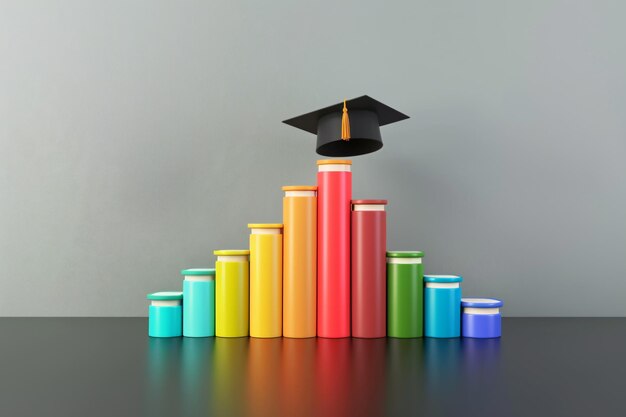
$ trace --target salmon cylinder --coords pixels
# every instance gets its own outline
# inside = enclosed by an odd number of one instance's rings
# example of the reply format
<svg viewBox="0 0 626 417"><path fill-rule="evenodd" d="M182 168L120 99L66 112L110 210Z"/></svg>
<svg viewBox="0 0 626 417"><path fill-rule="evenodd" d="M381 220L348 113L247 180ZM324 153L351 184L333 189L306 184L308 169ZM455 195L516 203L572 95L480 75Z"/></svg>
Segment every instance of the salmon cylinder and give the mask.
<svg viewBox="0 0 626 417"><path fill-rule="evenodd" d="M386 336L386 216L385 208L386 200L352 200L351 225L351 329L353 337L362 338L380 338Z"/></svg>
<svg viewBox="0 0 626 417"><path fill-rule="evenodd" d="M215 320L215 332L217 337L248 337L249 326L249 250L218 250L213 252L217 257L216 267Z"/></svg>
<svg viewBox="0 0 626 417"><path fill-rule="evenodd" d="M389 337L400 338L415 338L423 336L423 266L422 262L424 253L419 251L387 251L387 333Z"/></svg>
<svg viewBox="0 0 626 417"><path fill-rule="evenodd" d="M317 333L319 337L332 338L339 338L350 337L350 221L352 184L351 161L347 160L317 160L318 170L318 270L317 293Z"/></svg>
<svg viewBox="0 0 626 417"><path fill-rule="evenodd" d="M282 248L283 244L282 235L283 224L248 224L251 231L249 240L250 244L250 336L260 338L272 338L282 336Z"/></svg>
<svg viewBox="0 0 626 417"><path fill-rule="evenodd" d="M460 337L461 325L460 327L461 313L461 287L462 277L454 275L424 275L425 289L424 301L425 307L425 336L436 338L453 338Z"/></svg>
<svg viewBox="0 0 626 417"><path fill-rule="evenodd" d="M283 201L283 336L291 338L308 338L316 336L317 252L317 186L286 186L282 188L285 193Z"/></svg>
<svg viewBox="0 0 626 417"><path fill-rule="evenodd" d="M183 304L183 336L188 337L210 337L215 335L215 269L194 268L182 270L180 274L184 276L183 287L183 297L185 301Z"/></svg>

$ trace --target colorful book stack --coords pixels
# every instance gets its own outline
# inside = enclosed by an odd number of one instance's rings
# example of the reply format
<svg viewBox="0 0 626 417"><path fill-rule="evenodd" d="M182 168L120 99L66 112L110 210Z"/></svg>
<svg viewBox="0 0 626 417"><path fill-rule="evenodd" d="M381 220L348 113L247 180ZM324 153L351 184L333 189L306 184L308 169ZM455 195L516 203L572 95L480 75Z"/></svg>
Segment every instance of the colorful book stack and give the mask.
<svg viewBox="0 0 626 417"><path fill-rule="evenodd" d="M461 277L454 275L423 275L424 253L419 251L386 251L386 200L352 200L352 164L350 160L329 159L318 161L317 186L283 186L283 224L250 224L249 249L213 251L217 257L215 269L187 269L180 272L184 276L182 292L162 292L149 294L149 335L155 337L241 337L272 338L276 337L373 338L387 337L408 338L428 337L443 338L465 337L482 338L500 337L501 331L501 300L482 298L461 298Z"/></svg>

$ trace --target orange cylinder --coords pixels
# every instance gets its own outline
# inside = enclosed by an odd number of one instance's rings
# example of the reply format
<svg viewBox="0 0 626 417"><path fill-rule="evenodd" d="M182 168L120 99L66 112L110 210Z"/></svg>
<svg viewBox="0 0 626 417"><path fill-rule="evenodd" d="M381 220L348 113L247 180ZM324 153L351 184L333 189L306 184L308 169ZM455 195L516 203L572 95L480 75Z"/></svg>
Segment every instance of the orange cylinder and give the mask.
<svg viewBox="0 0 626 417"><path fill-rule="evenodd" d="M284 186L285 195L283 201L283 336L294 338L316 337L316 304L317 252L317 199L316 194L317 186Z"/></svg>
<svg viewBox="0 0 626 417"><path fill-rule="evenodd" d="M316 415L315 408L317 401L315 390L316 356L317 340L313 338L304 339L284 338L282 340L281 365L281 412L276 415L293 416L312 417Z"/></svg>

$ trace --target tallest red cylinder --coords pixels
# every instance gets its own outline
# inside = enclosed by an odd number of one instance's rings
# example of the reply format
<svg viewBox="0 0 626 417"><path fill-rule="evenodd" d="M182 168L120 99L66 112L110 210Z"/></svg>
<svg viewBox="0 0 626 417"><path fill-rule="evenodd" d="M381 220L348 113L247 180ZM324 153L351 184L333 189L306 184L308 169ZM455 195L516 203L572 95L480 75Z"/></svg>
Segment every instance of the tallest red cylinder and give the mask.
<svg viewBox="0 0 626 417"><path fill-rule="evenodd" d="M347 160L318 160L318 258L317 301L317 333L318 337L335 338L350 337L350 237L352 181L351 161Z"/></svg>

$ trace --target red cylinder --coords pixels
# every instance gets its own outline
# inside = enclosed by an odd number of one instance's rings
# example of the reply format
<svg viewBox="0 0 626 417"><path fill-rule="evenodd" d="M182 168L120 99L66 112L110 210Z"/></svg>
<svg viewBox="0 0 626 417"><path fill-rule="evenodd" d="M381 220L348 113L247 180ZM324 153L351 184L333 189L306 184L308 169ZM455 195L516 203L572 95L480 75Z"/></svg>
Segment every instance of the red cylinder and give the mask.
<svg viewBox="0 0 626 417"><path fill-rule="evenodd" d="M317 289L317 333L318 337L335 338L350 337L350 220L352 183L351 160L323 160L318 162L318 266Z"/></svg>
<svg viewBox="0 0 626 417"><path fill-rule="evenodd" d="M352 254L352 292L351 296L352 324L352 336L360 338L377 338L386 337L386 214L385 210L386 200L352 200L351 232Z"/></svg>
<svg viewBox="0 0 626 417"><path fill-rule="evenodd" d="M318 339L316 345L316 372L314 378L316 388L315 392L316 402L315 406L310 415L328 417L343 417L353 415L351 403L353 399L352 393L351 370L351 360L352 356L351 347L352 341L348 339Z"/></svg>

